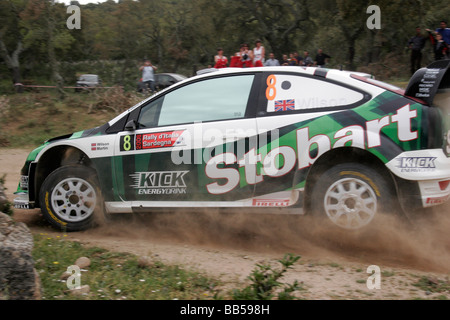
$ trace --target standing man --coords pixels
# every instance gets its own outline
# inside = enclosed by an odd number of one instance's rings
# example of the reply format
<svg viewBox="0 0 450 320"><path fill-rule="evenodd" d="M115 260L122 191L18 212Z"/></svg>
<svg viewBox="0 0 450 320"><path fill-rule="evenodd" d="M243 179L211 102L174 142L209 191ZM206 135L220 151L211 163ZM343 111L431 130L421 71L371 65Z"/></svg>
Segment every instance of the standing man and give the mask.
<svg viewBox="0 0 450 320"><path fill-rule="evenodd" d="M297 63L297 65L302 66L304 65L303 61L303 57L300 56L298 52L294 52L294 58L296 59Z"/></svg>
<svg viewBox="0 0 450 320"><path fill-rule="evenodd" d="M304 51L303 61L303 65L309 67L313 65L314 63L314 62L310 56L309 57L309 53L308 51Z"/></svg>
<svg viewBox="0 0 450 320"><path fill-rule="evenodd" d="M331 57L328 55L324 53L322 49L318 49L318 53L317 53L315 61L315 65L320 68L320 67L324 67L328 61Z"/></svg>
<svg viewBox="0 0 450 320"><path fill-rule="evenodd" d="M274 53L269 53L269 59L265 61L265 66L279 66L280 64L278 60L276 59L275 58Z"/></svg>
<svg viewBox="0 0 450 320"><path fill-rule="evenodd" d="M444 41L442 36L441 33L435 32L435 36L431 31L430 34L430 39L432 44L435 57L435 60L441 60L448 59L448 57L449 45Z"/></svg>
<svg viewBox="0 0 450 320"><path fill-rule="evenodd" d="M410 64L410 68L411 74L414 74L417 70L421 68L422 50L424 48L425 44L427 38L421 34L421 30L420 27L416 27L416 33L408 42L408 46L411 51Z"/></svg>
<svg viewBox="0 0 450 320"><path fill-rule="evenodd" d="M436 32L442 35L442 39L445 43L450 44L450 28L447 27L447 22L443 20L443 21L440 22L440 28L436 29Z"/></svg>
<svg viewBox="0 0 450 320"><path fill-rule="evenodd" d="M155 80L154 73L157 69L157 67L152 65L152 64L149 60L145 60L144 65L139 68L140 71L142 71L142 82L144 83L145 87L151 90L151 91L155 91L155 83L154 85Z"/></svg>

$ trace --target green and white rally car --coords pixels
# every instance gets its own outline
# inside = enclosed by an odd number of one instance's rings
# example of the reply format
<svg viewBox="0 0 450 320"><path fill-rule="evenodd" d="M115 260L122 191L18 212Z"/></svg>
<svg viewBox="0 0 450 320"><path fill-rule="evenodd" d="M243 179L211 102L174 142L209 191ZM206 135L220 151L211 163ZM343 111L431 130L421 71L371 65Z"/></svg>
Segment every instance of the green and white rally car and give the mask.
<svg viewBox="0 0 450 320"><path fill-rule="evenodd" d="M405 91L358 73L320 68L274 67L238 69L229 68L195 76L178 83L146 99L102 126L51 139L30 153L23 168L15 202L15 208L41 208L44 216L53 225L67 231L80 230L91 227L96 217L116 213L151 212L157 208L204 207L241 208L246 212L259 211L319 214L342 228L357 229L366 226L381 212L407 212L445 203L450 195L450 64L448 60L437 62L416 72Z"/></svg>

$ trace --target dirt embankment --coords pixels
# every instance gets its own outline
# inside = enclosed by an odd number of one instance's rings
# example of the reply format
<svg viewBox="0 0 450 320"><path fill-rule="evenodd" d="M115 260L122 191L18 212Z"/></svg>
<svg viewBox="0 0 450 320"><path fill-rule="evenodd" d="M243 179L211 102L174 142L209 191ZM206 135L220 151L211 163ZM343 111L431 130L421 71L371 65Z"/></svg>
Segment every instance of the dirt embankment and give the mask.
<svg viewBox="0 0 450 320"><path fill-rule="evenodd" d="M407 225L391 215L380 216L376 224L363 232L351 233L329 229L307 217L288 215L245 214L245 210L225 213L214 210L201 212L183 211L178 212L119 216L111 223L91 230L69 234L69 238L86 244L153 257L165 263L179 264L219 277L228 287L242 285L257 263L274 263L286 253L293 253L303 257L286 275L284 281L290 283L297 279L306 289L301 296L308 299L377 299L450 298L449 286L450 262L450 237L448 233L450 225L450 211L447 206L440 208L414 226ZM12 199L19 177L19 173L29 150L0 149L0 177L6 173L7 196ZM15 210L14 219L26 222L34 233L59 233L47 225L38 210ZM381 271L381 289L368 289L366 282L370 274L365 271L371 265L378 265ZM428 279L423 286L413 285L421 279ZM445 290L437 289L441 283L446 283Z"/></svg>

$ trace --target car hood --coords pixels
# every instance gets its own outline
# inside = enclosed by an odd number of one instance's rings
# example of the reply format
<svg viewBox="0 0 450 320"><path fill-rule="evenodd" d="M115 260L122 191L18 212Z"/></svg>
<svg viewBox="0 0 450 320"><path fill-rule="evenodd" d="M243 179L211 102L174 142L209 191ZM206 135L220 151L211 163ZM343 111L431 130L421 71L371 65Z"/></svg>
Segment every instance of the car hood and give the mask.
<svg viewBox="0 0 450 320"><path fill-rule="evenodd" d="M51 138L45 141L45 143L50 143L61 140L66 139L75 139L87 137L96 135L100 135L105 134L105 130L110 126L106 123L105 125L89 129L76 132L59 136Z"/></svg>

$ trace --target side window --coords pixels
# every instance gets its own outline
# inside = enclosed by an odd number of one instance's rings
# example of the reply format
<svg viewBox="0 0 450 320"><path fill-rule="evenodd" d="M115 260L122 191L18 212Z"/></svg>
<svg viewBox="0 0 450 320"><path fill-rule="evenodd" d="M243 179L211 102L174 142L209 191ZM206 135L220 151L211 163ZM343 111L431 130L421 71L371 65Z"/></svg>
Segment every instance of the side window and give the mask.
<svg viewBox="0 0 450 320"><path fill-rule="evenodd" d="M267 100L266 112L270 113L277 112L285 112L301 110L324 108L344 106L353 104L364 99L364 95L360 92L326 81L309 77L296 75L280 74L272 74L267 77L266 84L265 97Z"/></svg>
<svg viewBox="0 0 450 320"><path fill-rule="evenodd" d="M138 121L141 127L153 127L157 125L157 118L160 107L163 101L164 97L162 97L142 107L141 112L140 112Z"/></svg>
<svg viewBox="0 0 450 320"><path fill-rule="evenodd" d="M173 125L177 124L240 118L244 117L254 77L254 75L239 75L237 76L232 76L209 79L193 83L182 87L168 93L164 97L162 101L161 109L157 126Z"/></svg>

